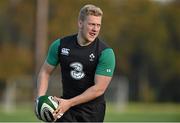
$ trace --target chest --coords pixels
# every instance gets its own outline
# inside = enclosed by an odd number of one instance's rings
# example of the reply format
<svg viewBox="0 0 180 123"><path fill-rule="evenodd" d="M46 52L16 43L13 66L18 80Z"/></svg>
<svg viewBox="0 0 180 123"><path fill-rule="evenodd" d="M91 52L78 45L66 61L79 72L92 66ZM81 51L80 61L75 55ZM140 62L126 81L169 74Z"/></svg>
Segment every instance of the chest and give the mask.
<svg viewBox="0 0 180 123"><path fill-rule="evenodd" d="M94 72L98 62L98 54L97 45L95 44L89 47L85 47L79 48L81 47L76 46L76 44L67 44L69 45L62 44L60 48L59 49L59 56L61 68L68 71L74 69L77 71L83 71L88 73L89 72Z"/></svg>

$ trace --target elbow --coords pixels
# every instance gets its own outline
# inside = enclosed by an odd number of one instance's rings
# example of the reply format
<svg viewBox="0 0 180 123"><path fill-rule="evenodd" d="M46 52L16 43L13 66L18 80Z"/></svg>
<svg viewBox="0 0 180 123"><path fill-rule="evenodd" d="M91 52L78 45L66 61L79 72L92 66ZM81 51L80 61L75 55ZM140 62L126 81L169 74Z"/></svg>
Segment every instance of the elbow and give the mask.
<svg viewBox="0 0 180 123"><path fill-rule="evenodd" d="M95 92L96 97L98 97L104 94L105 90L103 89L96 89Z"/></svg>

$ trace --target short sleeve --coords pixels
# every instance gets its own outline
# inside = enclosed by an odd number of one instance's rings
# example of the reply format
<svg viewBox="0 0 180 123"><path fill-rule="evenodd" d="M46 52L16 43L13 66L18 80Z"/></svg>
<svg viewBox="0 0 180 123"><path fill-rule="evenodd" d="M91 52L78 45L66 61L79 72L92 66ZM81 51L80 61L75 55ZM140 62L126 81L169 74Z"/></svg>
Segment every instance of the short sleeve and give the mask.
<svg viewBox="0 0 180 123"><path fill-rule="evenodd" d="M49 48L48 53L46 60L47 63L54 66L57 66L59 62L58 53L58 48L60 45L60 39L55 40L52 44L51 44Z"/></svg>
<svg viewBox="0 0 180 123"><path fill-rule="evenodd" d="M115 55L112 49L110 48L106 48L108 49L103 50L100 56L98 64L96 70L96 74L100 75L109 76L113 76L113 74L115 67Z"/></svg>

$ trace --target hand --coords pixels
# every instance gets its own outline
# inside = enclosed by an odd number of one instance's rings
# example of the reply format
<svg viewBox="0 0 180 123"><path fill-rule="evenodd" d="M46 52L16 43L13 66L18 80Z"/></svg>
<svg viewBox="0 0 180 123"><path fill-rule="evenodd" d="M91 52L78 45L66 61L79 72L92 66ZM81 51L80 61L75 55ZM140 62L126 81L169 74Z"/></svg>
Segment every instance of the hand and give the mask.
<svg viewBox="0 0 180 123"><path fill-rule="evenodd" d="M54 98L54 99L58 101L59 105L57 109L53 112L53 114L55 121L63 116L63 114L71 107L70 103L71 104L69 100L56 97L55 95Z"/></svg>
<svg viewBox="0 0 180 123"><path fill-rule="evenodd" d="M39 102L38 98L38 96L35 100L34 106L34 110L36 117L40 120L42 120L38 113L38 100Z"/></svg>

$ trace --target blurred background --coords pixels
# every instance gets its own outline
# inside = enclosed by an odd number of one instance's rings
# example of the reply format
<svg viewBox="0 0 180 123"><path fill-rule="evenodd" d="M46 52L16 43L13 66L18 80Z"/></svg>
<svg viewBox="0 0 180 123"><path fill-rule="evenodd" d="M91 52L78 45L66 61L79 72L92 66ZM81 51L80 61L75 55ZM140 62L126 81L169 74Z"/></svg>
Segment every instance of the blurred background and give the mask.
<svg viewBox="0 0 180 123"><path fill-rule="evenodd" d="M180 0L0 0L0 109L0 121L38 121L33 112L33 110L37 74L46 57L49 45L57 38L76 33L77 31L77 21L78 13L81 7L86 4L94 4L100 7L104 13L100 38L106 42L114 49L116 57L116 68L113 79L106 93L107 103L107 109L105 121L139 121L143 122L148 121L180 121ZM51 78L48 94L61 96L61 85L58 67Z"/></svg>

